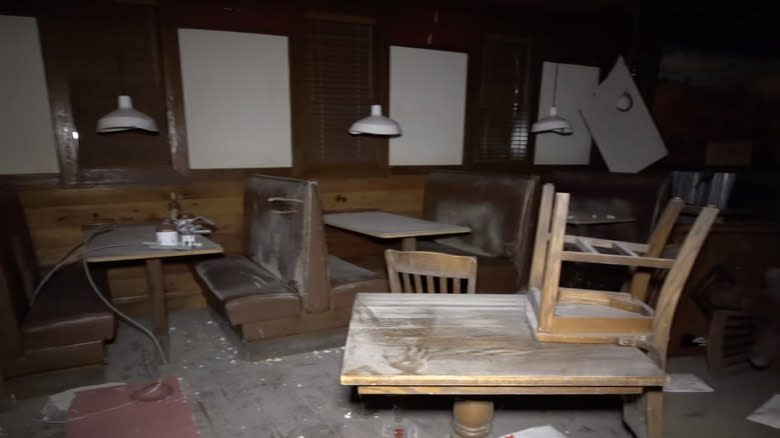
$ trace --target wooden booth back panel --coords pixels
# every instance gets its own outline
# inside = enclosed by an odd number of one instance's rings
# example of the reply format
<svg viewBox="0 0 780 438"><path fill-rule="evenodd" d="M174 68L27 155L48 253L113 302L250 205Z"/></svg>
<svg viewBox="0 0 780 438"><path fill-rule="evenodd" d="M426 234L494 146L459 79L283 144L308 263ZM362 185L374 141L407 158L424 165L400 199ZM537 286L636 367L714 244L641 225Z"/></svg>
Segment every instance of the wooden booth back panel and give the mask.
<svg viewBox="0 0 780 438"><path fill-rule="evenodd" d="M179 194L182 212L204 216L217 222L217 231L210 237L224 246L226 253L240 253L244 252L243 194L245 183L243 178L225 179L193 182L185 185L138 187L104 187L67 189L49 186L33 186L20 189L20 193L39 260L42 266L52 266L73 246L82 239L82 227L87 224L114 222L157 222L167 215L170 192ZM320 180L320 190L324 211L376 209L418 217L422 215L424 175L399 175L388 177ZM109 280L114 301L131 314L144 314L147 310L148 287L143 264L122 264L109 271ZM166 291L171 310L205 307L205 299L186 262L166 262L164 266ZM376 244L354 235L327 229L328 252L340 257L347 257L380 251Z"/></svg>

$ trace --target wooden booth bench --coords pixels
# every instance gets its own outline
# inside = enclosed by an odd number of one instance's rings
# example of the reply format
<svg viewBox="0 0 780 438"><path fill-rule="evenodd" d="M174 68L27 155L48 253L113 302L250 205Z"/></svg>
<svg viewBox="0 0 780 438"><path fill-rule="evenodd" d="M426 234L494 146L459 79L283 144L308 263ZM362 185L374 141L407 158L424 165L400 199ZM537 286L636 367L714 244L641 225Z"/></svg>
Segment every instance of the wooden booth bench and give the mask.
<svg viewBox="0 0 780 438"><path fill-rule="evenodd" d="M210 301L224 313L232 325L240 326L243 340L250 341L344 326L348 324L355 295L359 292L388 292L389 287L385 278L371 271L328 254L325 238L321 204L317 181L259 175L253 175L247 179L244 204L246 235L246 250L244 255L227 255L199 262L195 267L196 274L202 281Z"/></svg>
<svg viewBox="0 0 780 438"><path fill-rule="evenodd" d="M0 291L0 375L8 377L87 365L105 363L104 342L114 338L116 325L114 314L98 299L88 282L81 263L67 264L48 279L36 294L36 288L42 277L22 206L16 192L12 187L0 186ZM101 292L108 293L108 283L105 270L92 269L91 273Z"/></svg>

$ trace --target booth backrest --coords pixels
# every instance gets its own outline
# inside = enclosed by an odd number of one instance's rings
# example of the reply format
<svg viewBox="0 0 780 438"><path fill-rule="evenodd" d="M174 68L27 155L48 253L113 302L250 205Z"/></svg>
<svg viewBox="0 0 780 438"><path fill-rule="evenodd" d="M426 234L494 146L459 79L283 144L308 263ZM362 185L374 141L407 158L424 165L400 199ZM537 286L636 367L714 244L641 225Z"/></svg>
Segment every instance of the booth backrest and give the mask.
<svg viewBox="0 0 780 438"><path fill-rule="evenodd" d="M39 279L39 268L24 209L16 191L13 187L0 185L0 205L2 213L0 217L0 246L19 273L24 293L30 298Z"/></svg>
<svg viewBox="0 0 780 438"><path fill-rule="evenodd" d="M19 293L21 290L16 284L15 271L7 258L6 254L0 253L0 359L6 359L20 355L23 349L22 334L20 328L22 322L28 310L26 298L23 294Z"/></svg>
<svg viewBox="0 0 780 438"><path fill-rule="evenodd" d="M436 241L470 253L484 256L511 258L517 269L519 282L524 280L533 243L534 215L535 198L537 194L538 177L534 175L517 176L456 171L437 171L429 174L425 185L424 215L428 219L451 224L463 225L471 228L471 233L439 239Z"/></svg>
<svg viewBox="0 0 780 438"><path fill-rule="evenodd" d="M0 335L0 358L7 358L19 355L23 348L22 335L20 327L29 309L29 300L38 278L37 263L31 240L29 234L24 211L16 192L13 187L0 185L0 235Z"/></svg>
<svg viewBox="0 0 780 438"><path fill-rule="evenodd" d="M246 255L259 265L288 283L299 293L307 311L316 312L327 310L329 305L329 284L326 265L327 251L325 242L320 199L316 181L258 175L248 177L245 195L245 215L247 242Z"/></svg>
<svg viewBox="0 0 780 438"><path fill-rule="evenodd" d="M646 241L658 215L669 199L669 172L645 172L637 174L622 174L591 170L556 170L545 171L542 175L543 182L554 184L557 191L571 193L570 212L590 212L596 214L611 214L617 216L628 216L636 218L636 222L595 226L588 226L589 236L631 241Z"/></svg>

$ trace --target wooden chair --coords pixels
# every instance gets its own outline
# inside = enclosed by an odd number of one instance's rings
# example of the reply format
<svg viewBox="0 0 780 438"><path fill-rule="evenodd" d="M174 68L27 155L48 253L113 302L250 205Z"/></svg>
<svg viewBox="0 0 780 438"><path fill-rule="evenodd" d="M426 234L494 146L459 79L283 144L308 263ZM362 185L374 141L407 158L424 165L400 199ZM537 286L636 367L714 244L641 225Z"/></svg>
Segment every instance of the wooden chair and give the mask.
<svg viewBox="0 0 780 438"><path fill-rule="evenodd" d="M538 340L556 342L645 344L659 356L662 366L665 361L669 330L681 291L711 226L718 214L718 208L702 207L695 222L674 258L661 257L663 249L684 204L680 199L670 200L647 244L569 235L565 233L569 199L569 193L555 193L551 183L543 187L530 280L528 320ZM559 286L561 266L564 261L619 265L635 268L651 268L657 270L668 270L657 294L651 298L648 294L651 272L636 270L633 276L629 292L618 292L565 288Z"/></svg>
<svg viewBox="0 0 780 438"><path fill-rule="evenodd" d="M475 293L477 266L476 258L471 256L459 256L436 252L414 251L400 251L389 249L385 251L385 255L391 292L422 293L462 293L464 289L462 283L466 283L465 292L471 294Z"/></svg>

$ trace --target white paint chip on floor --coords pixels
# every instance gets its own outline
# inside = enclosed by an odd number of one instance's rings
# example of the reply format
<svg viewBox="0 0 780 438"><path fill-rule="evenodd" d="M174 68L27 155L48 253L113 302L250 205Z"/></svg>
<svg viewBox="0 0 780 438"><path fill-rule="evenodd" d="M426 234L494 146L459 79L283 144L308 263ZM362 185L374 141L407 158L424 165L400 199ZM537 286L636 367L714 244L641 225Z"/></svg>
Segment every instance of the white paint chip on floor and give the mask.
<svg viewBox="0 0 780 438"><path fill-rule="evenodd" d="M550 425L543 426L533 427L501 436L498 438L566 438L566 436Z"/></svg>
<svg viewBox="0 0 780 438"><path fill-rule="evenodd" d="M780 429L780 394L776 394L746 418L751 421L752 421L772 427L776 429Z"/></svg>
<svg viewBox="0 0 780 438"><path fill-rule="evenodd" d="M715 390L694 374L688 373L681 373L679 374L669 374L670 382L663 387L664 392L712 392Z"/></svg>

